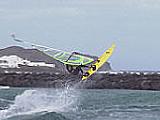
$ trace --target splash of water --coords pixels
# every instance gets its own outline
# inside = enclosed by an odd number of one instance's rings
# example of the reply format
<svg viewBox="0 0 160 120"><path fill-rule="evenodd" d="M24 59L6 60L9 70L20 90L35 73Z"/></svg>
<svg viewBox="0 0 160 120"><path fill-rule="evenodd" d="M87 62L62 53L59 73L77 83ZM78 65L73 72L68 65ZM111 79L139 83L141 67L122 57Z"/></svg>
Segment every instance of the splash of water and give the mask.
<svg viewBox="0 0 160 120"><path fill-rule="evenodd" d="M5 110L1 110L0 113L1 119L4 119L9 118L15 116L31 114L42 112L66 112L72 110L74 110L76 103L78 99L78 95L79 95L76 90L69 88L65 88L67 89L42 89L28 90L24 91L24 93L15 97L14 105L13 103L9 108Z"/></svg>

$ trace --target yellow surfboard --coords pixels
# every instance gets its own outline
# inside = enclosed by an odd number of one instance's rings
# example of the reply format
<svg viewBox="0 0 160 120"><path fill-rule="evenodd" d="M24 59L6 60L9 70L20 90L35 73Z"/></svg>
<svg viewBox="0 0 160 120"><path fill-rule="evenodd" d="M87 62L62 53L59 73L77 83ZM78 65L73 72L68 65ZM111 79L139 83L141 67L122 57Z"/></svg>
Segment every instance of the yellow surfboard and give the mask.
<svg viewBox="0 0 160 120"><path fill-rule="evenodd" d="M82 80L86 80L88 78L98 70L110 57L112 54L114 50L116 45L115 44L111 44L113 45L107 50L97 59L95 63L91 65L89 70L83 74L82 79Z"/></svg>

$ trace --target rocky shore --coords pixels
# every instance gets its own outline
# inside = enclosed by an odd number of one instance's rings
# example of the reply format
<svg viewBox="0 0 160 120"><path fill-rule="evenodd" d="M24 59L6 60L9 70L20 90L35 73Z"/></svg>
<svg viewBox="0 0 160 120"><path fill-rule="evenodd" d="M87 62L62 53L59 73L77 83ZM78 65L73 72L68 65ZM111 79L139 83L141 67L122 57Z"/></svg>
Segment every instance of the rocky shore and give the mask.
<svg viewBox="0 0 160 120"><path fill-rule="evenodd" d="M35 87L54 88L63 88L68 86L72 86L76 88L91 89L125 89L144 90L160 90L160 74L156 72L149 73L141 72L111 72L101 73L97 73L89 78L89 79L85 81L81 81L81 76L78 76L66 74L51 73L35 72L36 73L28 72L7 72L5 73L0 73L0 86L4 86L21 87Z"/></svg>
<svg viewBox="0 0 160 120"><path fill-rule="evenodd" d="M69 86L72 86L76 88L91 89L125 89L146 90L160 90L160 72L135 72L127 71L113 72L111 68L110 63L106 62L103 66L96 74L92 75L89 79L85 81L81 81L81 75L77 76L72 75L67 73L65 65L40 51L35 49L27 49L17 46L11 46L11 47L0 49L0 86L22 87L34 87L57 88L61 88ZM55 67L33 66L22 65L23 61L28 61L31 63L39 63L43 62L47 64L53 64ZM98 58L95 56L86 55L82 54L85 56L91 57L96 60ZM17 59L11 60L11 56L13 56ZM15 67L16 63L19 67ZM111 71L109 72L103 72L105 71ZM19 63L17 62L20 61Z"/></svg>

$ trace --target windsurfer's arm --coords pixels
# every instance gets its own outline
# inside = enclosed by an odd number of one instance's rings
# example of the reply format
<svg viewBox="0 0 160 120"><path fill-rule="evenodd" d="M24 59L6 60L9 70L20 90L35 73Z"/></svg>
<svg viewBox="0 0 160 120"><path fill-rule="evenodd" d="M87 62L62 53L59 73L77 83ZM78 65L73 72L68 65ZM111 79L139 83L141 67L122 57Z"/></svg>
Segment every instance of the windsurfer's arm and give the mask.
<svg viewBox="0 0 160 120"><path fill-rule="evenodd" d="M81 67L91 68L90 67L90 66L85 65L81 65Z"/></svg>
<svg viewBox="0 0 160 120"><path fill-rule="evenodd" d="M79 54L76 52L72 52L72 53L68 58L66 61L67 63L68 61L74 54Z"/></svg>
<svg viewBox="0 0 160 120"><path fill-rule="evenodd" d="M80 66L80 71L82 74L83 76L83 71L81 67Z"/></svg>

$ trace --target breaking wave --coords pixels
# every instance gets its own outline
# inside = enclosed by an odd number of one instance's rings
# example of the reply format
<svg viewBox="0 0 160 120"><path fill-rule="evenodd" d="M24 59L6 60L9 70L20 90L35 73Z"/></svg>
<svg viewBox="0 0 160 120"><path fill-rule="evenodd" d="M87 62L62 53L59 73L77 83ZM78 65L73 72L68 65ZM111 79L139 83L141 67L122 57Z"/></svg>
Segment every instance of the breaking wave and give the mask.
<svg viewBox="0 0 160 120"><path fill-rule="evenodd" d="M2 110L0 112L1 119L6 119L12 117L24 115L29 115L39 113L47 113L52 112L61 113L73 110L74 112L76 109L76 103L78 99L78 95L76 91L74 89L70 88L65 88L67 89L43 89L25 90L21 95L17 95L15 98L15 99L8 109Z"/></svg>

